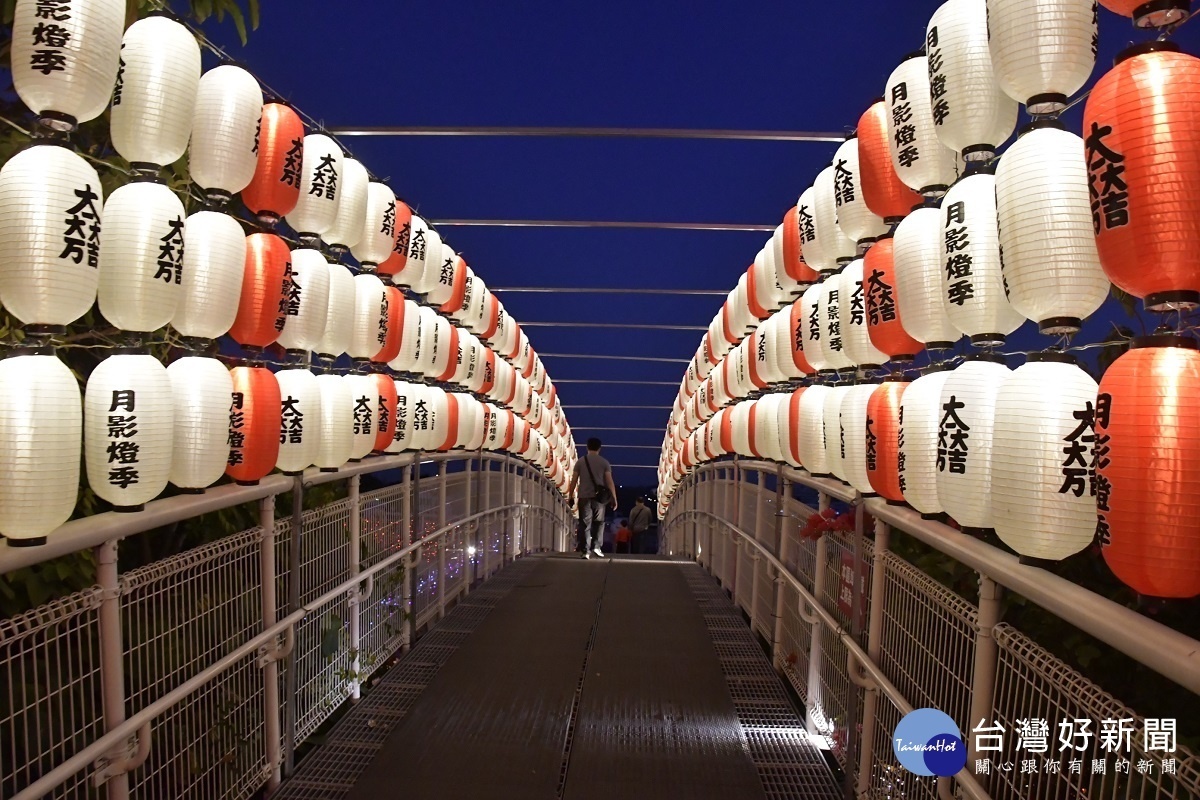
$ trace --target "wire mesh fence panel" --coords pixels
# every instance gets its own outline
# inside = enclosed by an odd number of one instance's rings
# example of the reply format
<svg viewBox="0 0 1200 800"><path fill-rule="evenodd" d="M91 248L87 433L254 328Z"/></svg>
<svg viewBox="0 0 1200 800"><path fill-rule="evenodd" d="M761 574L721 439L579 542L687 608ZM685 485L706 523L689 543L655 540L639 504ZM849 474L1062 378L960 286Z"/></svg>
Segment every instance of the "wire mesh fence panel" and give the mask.
<svg viewBox="0 0 1200 800"><path fill-rule="evenodd" d="M754 562L754 566L758 571L756 583L755 600L755 617L756 629L770 642L774 632L776 585L769 562L764 559L760 559Z"/></svg>
<svg viewBox="0 0 1200 800"><path fill-rule="evenodd" d="M125 641L127 713L134 713L218 661L260 630L262 615L259 562L263 536L261 528L254 528L130 572L122 577L122 624ZM260 785L264 772L262 672L249 657L216 682L210 683L155 722L149 759L131 777L131 790L136 797L247 797Z"/></svg>
<svg viewBox="0 0 1200 800"><path fill-rule="evenodd" d="M880 693L877 708L876 724L873 740L873 753L866 796L870 800L938 800L936 778L919 776L902 767L895 757L892 737L903 716L897 707Z"/></svg>
<svg viewBox="0 0 1200 800"><path fill-rule="evenodd" d="M859 616L860 644L866 644L868 608L870 603L871 582L870 577L874 546L872 540L864 536L860 542L861 558L856 561L854 550L856 533L832 531L824 534L826 545L825 577L822 592L817 598L847 630L853 629L852 616L855 573L857 573L860 589Z"/></svg>
<svg viewBox="0 0 1200 800"><path fill-rule="evenodd" d="M734 539L735 546L731 550L736 559L736 573L734 577L734 586L736 593L736 602L748 615L753 611L752 605L754 601L753 586L754 562L753 558L754 552L752 545L739 539Z"/></svg>
<svg viewBox="0 0 1200 800"><path fill-rule="evenodd" d="M850 717L850 707L861 708L862 691L849 680L847 670L848 650L841 638L827 626L820 625L820 659L818 667L817 696L808 700L808 708L816 724L817 729L831 741L831 750L838 761L844 768L849 736L858 734L858 720Z"/></svg>
<svg viewBox="0 0 1200 800"><path fill-rule="evenodd" d="M8 798L103 733L98 617L102 590L94 588L63 597L20 615L0 621L0 747L0 795ZM79 773L57 789L54 796L73 799L101 797L100 793L91 787L86 773Z"/></svg>
<svg viewBox="0 0 1200 800"><path fill-rule="evenodd" d="M361 633L360 644L360 672L369 672L402 644L404 619L403 584L405 568L401 562L375 576L371 593L359 605ZM403 549L406 534L403 505L406 494L404 485L396 485L362 495L360 532L362 568L368 568Z"/></svg>
<svg viewBox="0 0 1200 800"><path fill-rule="evenodd" d="M345 677L352 666L348 635L350 608L344 595L305 617L297 626L293 668L296 673L296 721L298 742L306 739L349 695L349 684ZM304 513L300 553L299 590L303 605L343 583L349 576L349 528L350 504L347 498Z"/></svg>
<svg viewBox="0 0 1200 800"><path fill-rule="evenodd" d="M784 583L783 588L783 622L780 646L780 662L784 673L801 699L808 703L808 679L813 627L799 616L800 595L792 585Z"/></svg>
<svg viewBox="0 0 1200 800"><path fill-rule="evenodd" d="M813 591L816 562L816 541L800 534L809 516L816 512L795 498L785 498L784 507L785 514L782 538L784 538L782 560L809 591Z"/></svg>
<svg viewBox="0 0 1200 800"><path fill-rule="evenodd" d="M971 697L971 687L978 612L976 608L895 554L884 553L885 577L879 663L885 674L914 706L937 708L952 717L962 730L968 729Z"/></svg>
<svg viewBox="0 0 1200 800"><path fill-rule="evenodd" d="M966 734L975 735L981 763L967 765L969 770L982 771L995 800L1042 797L1051 800L1086 798L1157 800L1200 797L1200 758L1177 740L1176 720L1144 719L1019 631L1003 623L993 632L1000 651L992 716L977 732L974 725Z"/></svg>

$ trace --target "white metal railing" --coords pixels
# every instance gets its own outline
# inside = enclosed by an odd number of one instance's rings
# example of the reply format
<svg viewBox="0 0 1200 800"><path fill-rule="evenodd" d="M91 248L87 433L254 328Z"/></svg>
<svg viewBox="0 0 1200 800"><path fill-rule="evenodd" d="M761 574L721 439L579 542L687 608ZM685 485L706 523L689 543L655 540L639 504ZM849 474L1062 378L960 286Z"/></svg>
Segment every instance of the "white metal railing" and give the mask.
<svg viewBox="0 0 1200 800"><path fill-rule="evenodd" d="M202 495L161 499L135 515L104 514L68 523L41 549L0 548L2 572L91 548L97 559L97 585L0 623L0 796L23 800L40 797L244 798L277 786L292 764L295 749L345 703L359 697L364 678L413 641L419 630L445 614L447 606L509 561L533 550L562 550L568 543L569 510L546 478L515 459L485 452L376 457L329 474L311 470L296 479L273 476L252 487L223 486ZM119 542L128 535L250 501L258 502L258 526L123 574L117 564ZM304 512L300 499L307 486L346 480L346 498ZM403 470L400 484L361 494L360 475L388 469ZM276 520L277 500L291 492L294 515ZM437 461L437 475L420 477L419 465Z"/></svg>
<svg viewBox="0 0 1200 800"><path fill-rule="evenodd" d="M691 474L679 488L663 522L663 552L693 557L721 582L770 645L775 663L806 704L809 733L824 739L847 774L847 790L859 798L1179 798L1200 796L1200 759L1181 744L1172 753L1150 752L1143 746L1144 720L1032 640L1000 619L1002 590L1008 589L1191 691L1200 691L1200 643L1044 570L1019 564L1015 557L906 509L859 496L843 484L775 463L734 459L709 463ZM1023 717L1129 719L1134 729L1130 760L1148 767L1143 773L1128 767L1124 773L1091 774L1086 769L1026 772L1016 749L1015 725ZM951 779L922 778L902 769L894 757L891 736L902 716L917 707L936 707L953 717L968 741L968 767ZM978 604L969 602L890 550L893 527L976 571L979 583ZM798 536L801 522L836 499L854 505L858 528L848 533L827 532L815 541ZM1010 732L1000 753L978 753L972 731L981 720L1000 723ZM977 775L975 761L984 755L1020 767ZM794 484L817 490L816 510L793 497ZM1095 739L1080 761L1107 757ZM862 531L865 510L876 519L873 538Z"/></svg>

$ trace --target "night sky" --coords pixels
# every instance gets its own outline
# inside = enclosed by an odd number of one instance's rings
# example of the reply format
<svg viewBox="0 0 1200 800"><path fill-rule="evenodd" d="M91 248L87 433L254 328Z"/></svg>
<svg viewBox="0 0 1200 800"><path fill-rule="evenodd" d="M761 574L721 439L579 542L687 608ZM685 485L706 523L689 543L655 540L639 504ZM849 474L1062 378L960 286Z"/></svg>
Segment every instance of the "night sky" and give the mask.
<svg viewBox="0 0 1200 800"><path fill-rule="evenodd" d="M903 56L919 47L938 0L834 2L672 3L661 0L617 0L596 4L549 2L323 2L263 3L262 24L243 49L228 26L206 26L216 40L267 84L332 129L359 126L542 126L844 131L853 127ZM531 219L775 224L836 151L836 143L656 139L420 137L342 137L354 155L428 219ZM766 233L522 228L438 228L490 286L607 287L730 290L767 237ZM558 384L577 441L583 443L595 427L638 427L648 431L598 432L613 463L654 466L676 384L703 331L527 327L553 379L660 380L673 386ZM719 307L720 297L497 293L520 322L660 323L705 327ZM1150 36L1102 8L1097 79L1124 45ZM1076 338L1079 343L1103 339L1114 322L1138 328L1111 299ZM677 359L679 363L573 359L546 353L582 353ZM1006 349L1032 349L1051 343L1027 322ZM1187 53L1200 52L1200 24L1192 23L1174 36ZM620 484L654 484L652 470L616 469ZM654 405L654 409L617 411L580 405ZM1082 104L1066 119L1077 132Z"/></svg>

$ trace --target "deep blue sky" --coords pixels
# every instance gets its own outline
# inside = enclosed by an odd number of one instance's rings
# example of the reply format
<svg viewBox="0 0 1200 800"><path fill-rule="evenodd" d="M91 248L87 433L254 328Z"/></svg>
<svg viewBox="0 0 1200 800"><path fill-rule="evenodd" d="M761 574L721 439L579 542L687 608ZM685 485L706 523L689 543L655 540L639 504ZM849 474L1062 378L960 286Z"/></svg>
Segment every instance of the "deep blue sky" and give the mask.
<svg viewBox="0 0 1200 800"><path fill-rule="evenodd" d="M902 56L919 47L938 0L726 3L619 0L593 4L552 2L406 2L264 2L261 26L243 49L226 30L208 29L265 82L329 127L392 125L668 127L839 131L853 127ZM632 139L456 138L344 138L351 151L431 220L461 218L570 219L775 224L836 150L836 144ZM448 228L441 230L491 286L530 285L730 289L766 238L760 233L550 229ZM719 298L509 294L499 296L518 319L708 324ZM559 390L580 442L592 426L663 427L674 388L565 384ZM530 328L529 334L538 351L689 358L700 332ZM684 365L545 358L552 377L679 380ZM1102 8L1098 78L1125 44L1149 37ZM654 450L618 450L616 444L659 445L662 432L599 434L614 446L607 454L614 463L655 464ZM662 404L662 410L617 412L570 408L574 404ZM1080 338L1095 341L1121 312L1107 305ZM1200 52L1200 22L1176 36L1187 52ZM1014 344L1027 349L1045 342L1026 325ZM651 471L617 471L623 483L651 483Z"/></svg>

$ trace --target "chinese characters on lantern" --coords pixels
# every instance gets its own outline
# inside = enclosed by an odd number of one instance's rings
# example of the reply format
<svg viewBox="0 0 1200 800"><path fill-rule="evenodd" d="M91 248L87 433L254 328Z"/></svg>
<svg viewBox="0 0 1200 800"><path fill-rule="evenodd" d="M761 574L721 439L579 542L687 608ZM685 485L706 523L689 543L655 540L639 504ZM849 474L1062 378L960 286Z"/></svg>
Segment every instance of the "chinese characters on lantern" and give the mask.
<svg viewBox="0 0 1200 800"><path fill-rule="evenodd" d="M1058 493L1072 492L1076 497L1082 497L1086 489L1093 497L1096 493L1095 485L1094 420L1095 413L1092 404L1089 400L1084 408L1074 411L1072 416L1080 422L1073 431L1064 438L1066 445L1061 449L1065 456L1061 470L1064 479Z"/></svg>
<svg viewBox="0 0 1200 800"><path fill-rule="evenodd" d="M1096 234L1129 224L1128 195L1128 186L1123 176L1126 168L1124 154L1117 152L1105 139L1114 132L1111 126L1101 126L1094 121L1085 142L1089 189L1094 230Z"/></svg>
<svg viewBox="0 0 1200 800"><path fill-rule="evenodd" d="M75 194L80 201L65 211L63 240L64 248L58 258L69 258L76 264L81 264L86 251L87 265L92 268L98 268L98 260L101 224L100 217L95 204L99 200L99 196L87 183L83 189L76 189Z"/></svg>
<svg viewBox="0 0 1200 800"><path fill-rule="evenodd" d="M930 97L932 105L932 113L935 124L941 126L949 115L950 109L946 96L946 77L943 71L944 62L939 43L938 29L935 25L928 32L927 40L928 66L930 85Z"/></svg>
<svg viewBox="0 0 1200 800"><path fill-rule="evenodd" d="M944 412L939 424L937 458L936 464L939 472L949 472L955 474L965 474L967 465L969 428L957 414L965 407L965 403L958 401L955 395L951 395L942 408Z"/></svg>
<svg viewBox="0 0 1200 800"><path fill-rule="evenodd" d="M1109 545L1111 540L1109 520L1107 516L1110 512L1111 483L1101 471L1109 466L1110 436L1106 433L1099 433L1100 428L1108 428L1111 411L1112 396L1108 393L1100 393L1097 398L1094 421L1096 427L1094 463L1094 491L1097 502L1097 517L1096 542L1103 547Z"/></svg>
<svg viewBox="0 0 1200 800"><path fill-rule="evenodd" d="M355 399L355 404L353 412L353 430L355 434L367 435L372 434L373 416L370 408L368 396L363 396Z"/></svg>
<svg viewBox="0 0 1200 800"><path fill-rule="evenodd" d="M303 142L303 137L297 137L292 140L290 148L285 155L285 159L282 169L280 182L299 188L301 183L300 172L302 162Z"/></svg>
<svg viewBox="0 0 1200 800"><path fill-rule="evenodd" d="M965 203L960 201L951 204L947 209L947 218L944 236L944 250L946 254L945 270L948 283L947 290L947 301L961 307L968 300L974 297L974 286L972 280L972 257L968 249L971 243L968 229L965 223L966 215Z"/></svg>
<svg viewBox="0 0 1200 800"><path fill-rule="evenodd" d="M829 300L827 308L828 328L829 339L828 340L828 346L831 351L839 351L843 350L840 332L840 321L838 307L837 305L838 301L839 291L835 289L829 292Z"/></svg>
<svg viewBox="0 0 1200 800"><path fill-rule="evenodd" d="M168 283L181 284L184 249L184 221L180 216L168 222L169 230L160 240L160 250L157 262L158 268L154 278Z"/></svg>
<svg viewBox="0 0 1200 800"><path fill-rule="evenodd" d="M326 154L314 168L309 194L335 201L336 197L338 175L333 154Z"/></svg>
<svg viewBox="0 0 1200 800"><path fill-rule="evenodd" d="M228 466L237 466L243 463L244 459L243 450L245 442L245 436L243 429L245 424L244 403L244 392L233 392L229 420L229 428L228 443L230 450L227 462Z"/></svg>
<svg viewBox="0 0 1200 800"><path fill-rule="evenodd" d="M896 320L896 307L893 287L883 280L885 273L877 269L873 269L871 274L867 279L867 295L871 302L869 309L871 325L876 325Z"/></svg>
<svg viewBox="0 0 1200 800"><path fill-rule="evenodd" d="M39 20L31 31L34 48L31 52L29 69L47 76L56 71L65 71L67 64L67 52L65 51L71 38L71 30L57 23L71 20L71 0L40 0L36 3L35 18Z"/></svg>
<svg viewBox="0 0 1200 800"><path fill-rule="evenodd" d="M140 445L133 439L137 436L136 394L134 390L113 390L107 423L107 437L109 441L107 448L107 461L109 469L107 480L110 485L123 489L139 482L139 473L138 469Z"/></svg>
<svg viewBox="0 0 1200 800"><path fill-rule="evenodd" d="M282 400L281 407L281 421L280 444L301 444L303 440L303 427L304 413L297 407L300 399L290 395Z"/></svg>
<svg viewBox="0 0 1200 800"><path fill-rule="evenodd" d="M891 95L891 109L894 131L894 138L897 149L896 158L900 165L907 168L911 166L921 158L916 143L916 128L913 118L911 103L908 98L907 82L900 82L893 87Z"/></svg>

